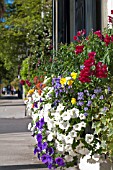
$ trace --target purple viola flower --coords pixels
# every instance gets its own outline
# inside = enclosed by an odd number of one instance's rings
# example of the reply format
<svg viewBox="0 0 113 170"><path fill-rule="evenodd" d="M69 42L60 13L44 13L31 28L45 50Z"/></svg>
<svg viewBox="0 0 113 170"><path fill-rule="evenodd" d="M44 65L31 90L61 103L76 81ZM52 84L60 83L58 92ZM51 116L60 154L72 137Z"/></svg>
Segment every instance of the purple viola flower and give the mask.
<svg viewBox="0 0 113 170"><path fill-rule="evenodd" d="M37 147L36 146L34 149L34 156L38 151Z"/></svg>
<svg viewBox="0 0 113 170"><path fill-rule="evenodd" d="M38 108L37 102L34 102L34 107L37 108Z"/></svg>
<svg viewBox="0 0 113 170"><path fill-rule="evenodd" d="M108 86L108 92L112 91L111 90L110 86Z"/></svg>
<svg viewBox="0 0 113 170"><path fill-rule="evenodd" d="M40 123L41 121L42 126L45 124L44 119L45 118L41 118Z"/></svg>
<svg viewBox="0 0 113 170"><path fill-rule="evenodd" d="M109 107L104 107L103 109L105 112L110 109L107 108Z"/></svg>
<svg viewBox="0 0 113 170"><path fill-rule="evenodd" d="M59 166L64 166L65 165L64 160L60 157L59 157L55 159L56 164Z"/></svg>
<svg viewBox="0 0 113 170"><path fill-rule="evenodd" d="M87 111L88 109L88 107L84 107L84 111Z"/></svg>
<svg viewBox="0 0 113 170"><path fill-rule="evenodd" d="M48 165L49 164L53 163L53 159L49 154L47 157L48 161Z"/></svg>
<svg viewBox="0 0 113 170"><path fill-rule="evenodd" d="M38 136L36 137L38 142L41 141L42 141L42 135L40 133L36 135Z"/></svg>
<svg viewBox="0 0 113 170"><path fill-rule="evenodd" d="M48 142L44 142L42 145L42 150L47 149L48 144L46 143Z"/></svg>
<svg viewBox="0 0 113 170"><path fill-rule="evenodd" d="M104 99L104 96L102 94L99 99L102 100Z"/></svg>
<svg viewBox="0 0 113 170"><path fill-rule="evenodd" d="M80 66L81 71L84 67L84 65L80 65Z"/></svg>
<svg viewBox="0 0 113 170"><path fill-rule="evenodd" d="M84 93L82 92L78 92L78 96L77 100L84 100Z"/></svg>
<svg viewBox="0 0 113 170"><path fill-rule="evenodd" d="M96 97L96 95L94 93L92 96L91 94L91 99L95 99Z"/></svg>
<svg viewBox="0 0 113 170"><path fill-rule="evenodd" d="M54 149L51 147L50 147L46 149L46 153L50 154L48 155L53 155L54 153Z"/></svg>
<svg viewBox="0 0 113 170"><path fill-rule="evenodd" d="M40 98L40 100L38 101L42 102L44 101Z"/></svg>
<svg viewBox="0 0 113 170"><path fill-rule="evenodd" d="M45 154L41 156L41 159L43 163L47 163L48 161L48 155Z"/></svg>
<svg viewBox="0 0 113 170"><path fill-rule="evenodd" d="M57 98L59 94L59 91L57 89L55 92L55 97Z"/></svg>
<svg viewBox="0 0 113 170"><path fill-rule="evenodd" d="M94 93L96 94L101 93L102 89L100 88L96 88L98 89L94 89Z"/></svg>
<svg viewBox="0 0 113 170"><path fill-rule="evenodd" d="M86 111L84 114L87 118L88 114Z"/></svg>
<svg viewBox="0 0 113 170"><path fill-rule="evenodd" d="M42 150L42 141L38 141L38 148L41 148Z"/></svg>
<svg viewBox="0 0 113 170"><path fill-rule="evenodd" d="M51 164L49 164L48 167L48 169L52 169L53 165Z"/></svg>
<svg viewBox="0 0 113 170"><path fill-rule="evenodd" d="M40 118L42 119L37 122L36 123L36 127L40 129L40 131L45 123L44 120L44 118Z"/></svg>
<svg viewBox="0 0 113 170"><path fill-rule="evenodd" d="M83 106L84 105L84 101L78 101L77 104L79 106Z"/></svg>
<svg viewBox="0 0 113 170"><path fill-rule="evenodd" d="M41 158L42 162L46 164L50 164L53 163L53 160L51 156L46 154L42 155Z"/></svg>
<svg viewBox="0 0 113 170"><path fill-rule="evenodd" d="M92 102L91 100L88 100L87 105L89 108L91 106Z"/></svg>

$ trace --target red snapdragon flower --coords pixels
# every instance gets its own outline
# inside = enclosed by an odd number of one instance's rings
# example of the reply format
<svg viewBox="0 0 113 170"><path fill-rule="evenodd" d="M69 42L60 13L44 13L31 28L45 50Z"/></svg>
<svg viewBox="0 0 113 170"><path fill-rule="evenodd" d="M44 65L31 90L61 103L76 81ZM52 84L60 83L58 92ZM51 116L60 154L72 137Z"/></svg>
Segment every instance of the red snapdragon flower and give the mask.
<svg viewBox="0 0 113 170"><path fill-rule="evenodd" d="M111 23L113 22L113 17L109 16L108 17L108 22Z"/></svg>
<svg viewBox="0 0 113 170"><path fill-rule="evenodd" d="M113 14L113 10L111 10L111 14Z"/></svg>
<svg viewBox="0 0 113 170"><path fill-rule="evenodd" d="M98 62L96 66L96 70L94 71L96 71L95 76L98 78L106 78L108 74L107 65L102 63L103 62Z"/></svg>
<svg viewBox="0 0 113 170"><path fill-rule="evenodd" d="M76 40L79 38L76 36L74 36L73 39Z"/></svg>
<svg viewBox="0 0 113 170"><path fill-rule="evenodd" d="M20 84L23 85L25 85L25 81L24 80L20 80Z"/></svg>
<svg viewBox="0 0 113 170"><path fill-rule="evenodd" d="M93 56L89 57L86 61L85 59L84 66L90 68L95 64L95 60Z"/></svg>
<svg viewBox="0 0 113 170"><path fill-rule="evenodd" d="M96 35L101 39L102 39L102 34L100 30L96 31L93 33Z"/></svg>
<svg viewBox="0 0 113 170"><path fill-rule="evenodd" d="M111 39L110 35L109 37L107 33L104 39L105 44L106 42L106 46L108 46L111 40Z"/></svg>
<svg viewBox="0 0 113 170"><path fill-rule="evenodd" d="M77 45L76 48L75 53L78 54L83 52L84 45Z"/></svg>
<svg viewBox="0 0 113 170"><path fill-rule="evenodd" d="M113 42L113 35L111 35L111 42Z"/></svg>

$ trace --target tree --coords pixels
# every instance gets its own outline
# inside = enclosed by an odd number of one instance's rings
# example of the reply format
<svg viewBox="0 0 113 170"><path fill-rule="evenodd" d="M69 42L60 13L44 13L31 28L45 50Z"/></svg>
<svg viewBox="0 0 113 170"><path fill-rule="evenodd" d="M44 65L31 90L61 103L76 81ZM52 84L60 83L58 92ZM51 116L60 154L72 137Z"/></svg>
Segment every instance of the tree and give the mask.
<svg viewBox="0 0 113 170"><path fill-rule="evenodd" d="M32 60L35 61L35 66L37 63L37 59L44 56L46 52L45 48L48 48L50 42L52 26L51 11L52 8L51 1L44 1L42 4L42 0L15 0L13 4L11 5L6 5L7 12L4 15L6 22L0 24L0 37L1 35L0 44L0 62L1 60L6 70L10 70L12 68L16 68L16 71L19 64L20 66L22 62L27 56L31 59L30 62L31 63L30 68L32 68L33 67ZM41 14L43 10L44 12L44 18L41 17Z"/></svg>

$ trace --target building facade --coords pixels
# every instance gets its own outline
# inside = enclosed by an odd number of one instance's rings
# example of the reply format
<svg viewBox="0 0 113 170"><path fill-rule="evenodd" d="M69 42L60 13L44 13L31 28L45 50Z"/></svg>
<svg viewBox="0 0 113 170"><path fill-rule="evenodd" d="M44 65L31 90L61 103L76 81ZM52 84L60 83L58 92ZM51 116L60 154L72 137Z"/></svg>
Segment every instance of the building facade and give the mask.
<svg viewBox="0 0 113 170"><path fill-rule="evenodd" d="M63 43L69 43L73 41L73 36L76 35L77 31L84 29L86 30L86 35L88 35L92 30L96 31L97 30L101 30L107 26L108 19L108 15L110 15L111 8L112 10L113 8L113 0L53 0L53 45L56 50L58 49L57 44L62 42Z"/></svg>

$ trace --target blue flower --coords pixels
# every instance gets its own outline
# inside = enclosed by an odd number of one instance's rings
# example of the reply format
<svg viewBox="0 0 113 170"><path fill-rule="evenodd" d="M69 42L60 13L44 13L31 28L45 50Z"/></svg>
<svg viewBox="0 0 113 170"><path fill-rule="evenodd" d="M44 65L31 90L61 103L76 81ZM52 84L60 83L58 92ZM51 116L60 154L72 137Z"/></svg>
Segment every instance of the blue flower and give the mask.
<svg viewBox="0 0 113 170"><path fill-rule="evenodd" d="M58 166L64 166L65 165L64 160L60 157L59 157L55 159L56 164L58 164Z"/></svg>
<svg viewBox="0 0 113 170"><path fill-rule="evenodd" d="M95 99L96 97L96 95L94 93L91 97L91 99Z"/></svg>
<svg viewBox="0 0 113 170"><path fill-rule="evenodd" d="M77 100L84 100L84 93L82 92L78 92L78 96Z"/></svg>
<svg viewBox="0 0 113 170"><path fill-rule="evenodd" d="M84 111L87 111L88 109L88 107L84 107Z"/></svg>
<svg viewBox="0 0 113 170"><path fill-rule="evenodd" d="M36 135L38 136L36 137L38 142L41 141L42 141L42 135L40 133Z"/></svg>
<svg viewBox="0 0 113 170"><path fill-rule="evenodd" d="M91 106L92 102L91 100L88 100L87 105L88 107Z"/></svg>
<svg viewBox="0 0 113 170"><path fill-rule="evenodd" d="M42 145L42 150L47 149L48 144L46 143L48 142L44 142Z"/></svg>
<svg viewBox="0 0 113 170"><path fill-rule="evenodd" d="M104 99L104 96L102 94L99 99L102 100Z"/></svg>
<svg viewBox="0 0 113 170"><path fill-rule="evenodd" d="M50 154L48 155L53 155L54 153L54 149L51 147L50 147L46 149L46 153Z"/></svg>
<svg viewBox="0 0 113 170"><path fill-rule="evenodd" d="M83 106L84 105L84 101L78 101L77 104L79 106Z"/></svg>

